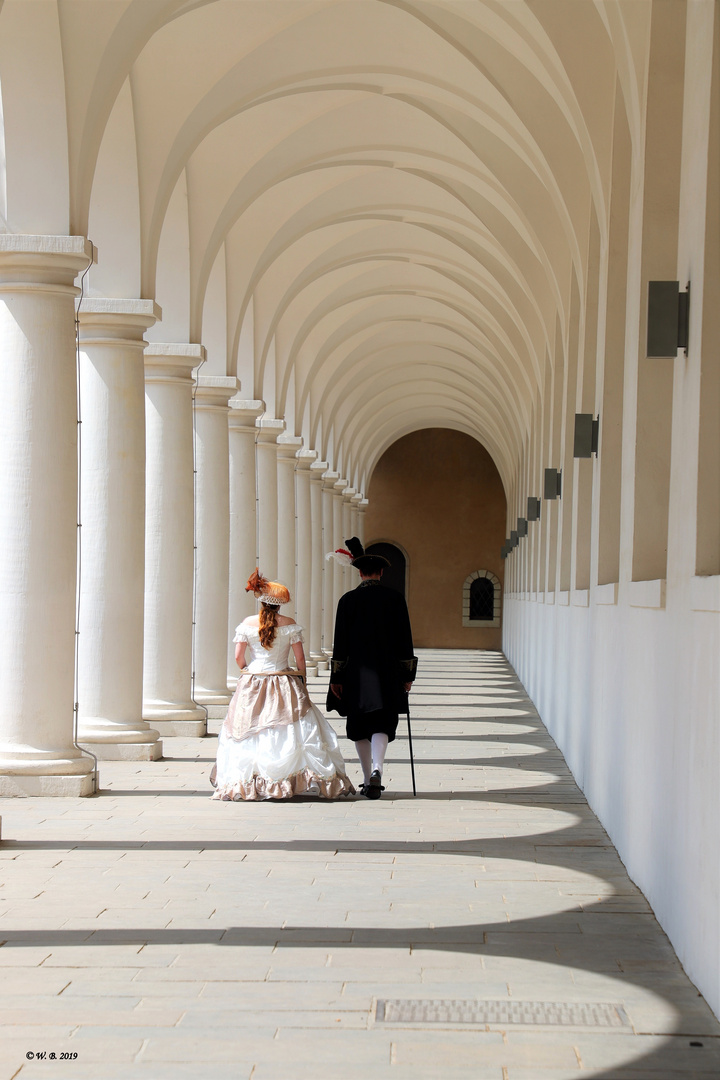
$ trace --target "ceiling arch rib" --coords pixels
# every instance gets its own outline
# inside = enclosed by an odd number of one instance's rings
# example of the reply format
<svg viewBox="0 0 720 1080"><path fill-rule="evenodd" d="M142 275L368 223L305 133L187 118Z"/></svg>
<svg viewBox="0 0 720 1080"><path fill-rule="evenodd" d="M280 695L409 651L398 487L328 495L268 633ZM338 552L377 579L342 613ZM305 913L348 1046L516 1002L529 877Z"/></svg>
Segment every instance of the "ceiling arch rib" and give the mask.
<svg viewBox="0 0 720 1080"><path fill-rule="evenodd" d="M473 295L462 289L453 292L447 287L451 283L446 276L438 274L434 268L386 260L373 269L364 270L362 264L352 278L326 295L306 313L304 304L297 312L297 330L291 329L290 319L292 312L288 312L276 331L292 338L293 343L288 352L287 363L291 364L302 343L321 320L336 321L345 318L348 306L385 296L423 297L445 307L474 326L477 340L493 350L499 357L503 357L509 369L516 371L527 392L532 393L538 373L536 363L523 365L524 343L522 335L512 324L504 325L501 316L505 312L497 301L491 307L492 297L483 292ZM423 305L415 308L417 319L433 318L435 306ZM268 350L265 346L257 360L259 364L267 357ZM364 306L369 318L375 318L371 308ZM262 367L258 367L258 386L262 377Z"/></svg>
<svg viewBox="0 0 720 1080"><path fill-rule="evenodd" d="M92 67L70 96L74 147L90 147L123 81L129 77L136 123L143 289L153 296L157 259L170 201L182 175L187 194L190 293L187 299L190 340L203 340L203 320L222 317L216 282L225 282L225 326L230 374L252 324L253 343L254 395L267 383L274 410L295 412L287 421L366 470L386 429L370 418L378 402L353 409L366 392L357 370L365 370L392 395L398 424L413 423L431 407L419 388L432 382L438 423L464 424L489 447L508 476L508 462L520 452L557 330L566 339L572 278L585 296L584 267L592 206L603 234L609 149L601 108L593 108L591 79L576 68L564 28L532 4L449 3L397 0L170 3L128 0L121 15L108 4L99 51L107 62ZM594 41L605 62L623 28L589 4L573 31ZM80 6L63 0L69 51L90 47L70 34ZM78 208L89 195L87 161L73 179ZM443 392L442 364L452 373ZM212 272L214 300L205 304Z"/></svg>
<svg viewBox="0 0 720 1080"><path fill-rule="evenodd" d="M406 295L401 298L394 296L375 297L372 306L355 301L355 314L341 323L327 315L326 322L335 322L335 328L321 326L315 329L314 335L309 335L306 344L307 364L300 353L297 357L297 369L306 388L301 396L312 390L314 383L324 384L334 378L333 359L335 351L351 335L367 330L377 330L378 323L412 321L422 329L422 319L435 317L440 325L453 326L451 315L455 315L457 332L471 352L476 366L492 368L497 374L506 400L514 401L523 421L527 419L524 412L531 406L528 397L521 397L518 383L512 379L512 371L507 364L492 363L493 352L479 336L477 326L457 312L448 312L445 305L435 299ZM354 362L363 362L356 348ZM489 359L486 365L482 362L485 356Z"/></svg>
<svg viewBox="0 0 720 1080"><path fill-rule="evenodd" d="M542 352L547 339L538 325L526 327L524 314L514 300L522 295L516 288L514 297L509 296L501 282L478 261L467 256L440 237L429 238L425 231L402 223L359 231L328 248L302 273L300 260L288 258L276 261L265 276L257 291L272 299L264 305L271 313L259 336L259 357L261 364L279 325L304 306L317 312L319 297L326 306L341 298L339 291L352 278L368 279L368 272L373 270L380 285L386 278L391 285L391 275L422 291L424 280L437 291L454 289L459 304L480 312L490 305L498 322L503 323L509 336L516 338L515 348L526 350L531 359L535 378L540 374L535 351Z"/></svg>

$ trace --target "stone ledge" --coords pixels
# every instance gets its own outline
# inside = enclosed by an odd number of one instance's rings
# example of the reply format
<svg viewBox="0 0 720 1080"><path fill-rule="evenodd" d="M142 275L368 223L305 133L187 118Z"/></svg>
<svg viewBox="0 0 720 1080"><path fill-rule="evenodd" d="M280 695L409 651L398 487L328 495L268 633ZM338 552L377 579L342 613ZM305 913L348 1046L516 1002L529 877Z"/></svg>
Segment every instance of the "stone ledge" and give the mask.
<svg viewBox="0 0 720 1080"><path fill-rule="evenodd" d="M618 601L618 582L613 582L600 585L597 585L593 591L593 600L595 604L606 605L616 605Z"/></svg>
<svg viewBox="0 0 720 1080"><path fill-rule="evenodd" d="M665 607L666 579L652 579L654 580L634 581L628 582L627 586L630 606L639 608L660 609Z"/></svg>
<svg viewBox="0 0 720 1080"><path fill-rule="evenodd" d="M711 576L696 576L691 579L690 587L691 605L692 610L715 612L720 611L720 574Z"/></svg>

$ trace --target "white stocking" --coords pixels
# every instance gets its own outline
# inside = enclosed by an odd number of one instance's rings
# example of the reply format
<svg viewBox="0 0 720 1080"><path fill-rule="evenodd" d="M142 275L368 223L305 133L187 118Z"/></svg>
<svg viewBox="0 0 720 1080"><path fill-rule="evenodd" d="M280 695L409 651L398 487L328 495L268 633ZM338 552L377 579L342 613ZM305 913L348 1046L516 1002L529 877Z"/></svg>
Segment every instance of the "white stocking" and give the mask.
<svg viewBox="0 0 720 1080"><path fill-rule="evenodd" d="M373 768L378 770L382 774L383 766L389 740L387 734L383 733L376 733L372 735L371 745Z"/></svg>
<svg viewBox="0 0 720 1080"><path fill-rule="evenodd" d="M365 739L356 742L355 744L361 766L363 771L364 783L368 784L372 768L372 757L371 744L369 740Z"/></svg>

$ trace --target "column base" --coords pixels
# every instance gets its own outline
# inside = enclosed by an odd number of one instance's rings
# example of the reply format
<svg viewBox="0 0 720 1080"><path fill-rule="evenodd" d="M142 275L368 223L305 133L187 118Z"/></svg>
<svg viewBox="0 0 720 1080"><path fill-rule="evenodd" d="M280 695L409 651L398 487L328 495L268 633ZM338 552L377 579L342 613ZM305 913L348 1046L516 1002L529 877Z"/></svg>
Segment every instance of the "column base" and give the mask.
<svg viewBox="0 0 720 1080"><path fill-rule="evenodd" d="M205 710L190 703L179 704L169 703L162 703L148 704L143 706L143 719L152 724L162 737L174 736L203 738L207 733L207 722Z"/></svg>
<svg viewBox="0 0 720 1080"><path fill-rule="evenodd" d="M217 705L228 705L230 701L232 694L226 690L212 690L200 687L195 687L194 700L198 703L206 706Z"/></svg>
<svg viewBox="0 0 720 1080"><path fill-rule="evenodd" d="M84 775L0 775L0 797L86 797L95 794L93 774Z"/></svg>
<svg viewBox="0 0 720 1080"><path fill-rule="evenodd" d="M146 761L162 760L163 755L162 742L159 738L152 742L115 742L96 742L79 738L79 745L93 753L99 760Z"/></svg>
<svg viewBox="0 0 720 1080"><path fill-rule="evenodd" d="M228 707L227 703L222 705L207 705L208 715L208 720L217 721L223 721L227 715Z"/></svg>

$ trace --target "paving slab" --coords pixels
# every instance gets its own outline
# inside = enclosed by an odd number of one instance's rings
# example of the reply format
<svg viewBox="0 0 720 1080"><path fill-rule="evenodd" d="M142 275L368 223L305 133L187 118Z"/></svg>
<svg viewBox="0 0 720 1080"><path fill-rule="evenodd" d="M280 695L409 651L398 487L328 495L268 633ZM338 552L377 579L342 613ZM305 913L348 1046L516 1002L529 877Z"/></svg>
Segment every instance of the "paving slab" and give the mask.
<svg viewBox="0 0 720 1080"><path fill-rule="evenodd" d="M720 1025L687 977L643 895L635 887L509 665L499 653L420 650L420 674L412 695L418 796L412 797L404 721L388 755L383 799L242 804L211 802L208 782L219 720L206 739L166 738L161 762L102 762L100 795L89 799L3 799L0 854L0 1080L207 1080L333 1080L371 1076L380 1080L701 1080L720 1077ZM620 1028L580 1025L580 1006L620 1010ZM452 1002L462 1002L463 1014L515 1017L502 1023L443 1021ZM384 1001L409 1002L408 1022L385 1021ZM351 776L360 779L353 746L341 738ZM310 681L310 692L322 707L327 679ZM329 717L342 737L342 720Z"/></svg>

